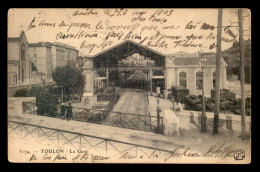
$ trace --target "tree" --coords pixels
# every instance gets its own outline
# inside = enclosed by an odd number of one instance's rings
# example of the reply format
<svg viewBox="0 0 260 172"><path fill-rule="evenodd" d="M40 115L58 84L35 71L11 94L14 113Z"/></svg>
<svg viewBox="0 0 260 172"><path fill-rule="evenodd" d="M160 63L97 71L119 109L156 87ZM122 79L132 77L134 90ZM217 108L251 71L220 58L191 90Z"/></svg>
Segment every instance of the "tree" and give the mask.
<svg viewBox="0 0 260 172"><path fill-rule="evenodd" d="M52 116L53 116L57 115L58 109L57 110L57 106L59 103L59 97L55 95L51 94L48 88L40 87L42 88L39 88L36 94L36 98L37 114Z"/></svg>
<svg viewBox="0 0 260 172"><path fill-rule="evenodd" d="M61 88L62 92L62 98L64 93L67 97L66 100L70 100L70 95L73 94L77 94L82 95L84 91L85 83L85 78L81 70L74 68L69 65L64 66L55 68L52 74L52 77L53 79L56 83L59 88Z"/></svg>

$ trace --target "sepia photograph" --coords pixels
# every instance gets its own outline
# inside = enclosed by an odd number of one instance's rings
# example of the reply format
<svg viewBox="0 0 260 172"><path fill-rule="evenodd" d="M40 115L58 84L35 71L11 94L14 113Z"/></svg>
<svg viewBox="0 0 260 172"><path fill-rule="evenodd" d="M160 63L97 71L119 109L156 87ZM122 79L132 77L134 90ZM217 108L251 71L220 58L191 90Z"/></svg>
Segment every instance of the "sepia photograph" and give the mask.
<svg viewBox="0 0 260 172"><path fill-rule="evenodd" d="M10 8L7 15L8 22L7 39L7 93L8 161L14 163L79 163L176 164L251 164L251 10L244 8L157 8L19 8Z"/></svg>

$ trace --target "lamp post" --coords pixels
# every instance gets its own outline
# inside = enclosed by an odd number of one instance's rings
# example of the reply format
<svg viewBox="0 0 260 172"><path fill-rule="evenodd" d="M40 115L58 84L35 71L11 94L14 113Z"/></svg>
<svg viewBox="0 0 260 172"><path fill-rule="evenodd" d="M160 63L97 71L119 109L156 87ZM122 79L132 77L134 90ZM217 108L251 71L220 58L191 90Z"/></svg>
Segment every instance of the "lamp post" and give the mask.
<svg viewBox="0 0 260 172"><path fill-rule="evenodd" d="M207 130L206 122L207 118L205 112L205 103L204 88L204 70L207 60L204 56L203 53L199 58L199 66L202 70L202 109L201 124L201 132L206 132Z"/></svg>

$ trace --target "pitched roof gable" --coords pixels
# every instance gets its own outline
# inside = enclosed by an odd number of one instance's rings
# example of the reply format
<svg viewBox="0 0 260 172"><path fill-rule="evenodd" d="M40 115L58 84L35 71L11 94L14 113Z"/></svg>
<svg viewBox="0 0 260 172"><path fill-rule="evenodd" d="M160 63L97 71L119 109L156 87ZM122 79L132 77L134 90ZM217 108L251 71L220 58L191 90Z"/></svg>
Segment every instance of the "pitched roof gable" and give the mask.
<svg viewBox="0 0 260 172"><path fill-rule="evenodd" d="M92 58L94 58L113 49L118 47L126 43L128 43L128 42L141 47L153 52L156 54L158 54L162 56L166 56L165 55L161 53L150 48L144 46L133 41L129 40L126 40L122 42L103 51L91 57Z"/></svg>

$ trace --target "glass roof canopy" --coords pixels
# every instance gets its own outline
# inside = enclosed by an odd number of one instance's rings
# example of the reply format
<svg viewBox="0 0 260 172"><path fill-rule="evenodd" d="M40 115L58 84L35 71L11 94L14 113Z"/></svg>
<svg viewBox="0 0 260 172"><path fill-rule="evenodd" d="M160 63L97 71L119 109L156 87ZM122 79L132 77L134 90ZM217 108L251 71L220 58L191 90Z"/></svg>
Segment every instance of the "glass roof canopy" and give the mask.
<svg viewBox="0 0 260 172"><path fill-rule="evenodd" d="M149 68L160 67L164 68L165 66L165 56L162 54L158 52L134 42L129 40L127 40L98 54L94 56L93 57L93 67L96 68L114 68L121 67L119 68L130 67L128 66L122 66L119 62L126 61L128 57L133 55L138 53L141 57L142 55L142 60L147 61L153 61L154 65L145 66Z"/></svg>

